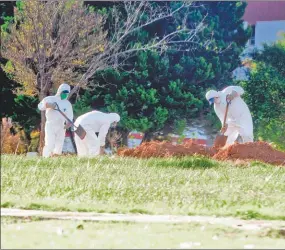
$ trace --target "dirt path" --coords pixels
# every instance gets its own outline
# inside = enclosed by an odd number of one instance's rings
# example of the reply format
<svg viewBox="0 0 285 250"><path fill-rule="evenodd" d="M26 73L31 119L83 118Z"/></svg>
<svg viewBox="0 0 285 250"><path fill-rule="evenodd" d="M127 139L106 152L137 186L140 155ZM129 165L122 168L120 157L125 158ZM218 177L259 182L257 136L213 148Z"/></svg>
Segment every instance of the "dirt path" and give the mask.
<svg viewBox="0 0 285 250"><path fill-rule="evenodd" d="M145 223L205 223L222 225L246 230L258 230L268 228L285 229L285 221L275 221L253 220L243 220L231 217L223 217L201 216L162 215L129 214L116 214L102 213L80 212L56 212L36 210L26 210L5 208L1 208L1 216L8 216L25 218L26 217L38 217L48 219L72 220L95 221L113 221Z"/></svg>

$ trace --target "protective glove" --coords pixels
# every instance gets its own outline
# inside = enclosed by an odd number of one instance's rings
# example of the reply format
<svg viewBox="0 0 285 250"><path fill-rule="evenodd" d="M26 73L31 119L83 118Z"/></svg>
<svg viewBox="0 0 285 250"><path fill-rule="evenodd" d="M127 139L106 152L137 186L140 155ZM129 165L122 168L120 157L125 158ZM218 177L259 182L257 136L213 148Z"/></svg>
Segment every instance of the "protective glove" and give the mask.
<svg viewBox="0 0 285 250"><path fill-rule="evenodd" d="M220 131L223 135L227 130L228 126L228 125L229 124L225 124Z"/></svg>
<svg viewBox="0 0 285 250"><path fill-rule="evenodd" d="M73 124L69 122L66 122L64 128L65 129L70 129L68 128L72 127Z"/></svg>
<svg viewBox="0 0 285 250"><path fill-rule="evenodd" d="M46 108L48 108L55 109L56 107L56 103L46 103Z"/></svg>
<svg viewBox="0 0 285 250"><path fill-rule="evenodd" d="M230 94L227 95L227 101L229 102L233 100L234 98L238 96L238 93L237 92L233 90Z"/></svg>

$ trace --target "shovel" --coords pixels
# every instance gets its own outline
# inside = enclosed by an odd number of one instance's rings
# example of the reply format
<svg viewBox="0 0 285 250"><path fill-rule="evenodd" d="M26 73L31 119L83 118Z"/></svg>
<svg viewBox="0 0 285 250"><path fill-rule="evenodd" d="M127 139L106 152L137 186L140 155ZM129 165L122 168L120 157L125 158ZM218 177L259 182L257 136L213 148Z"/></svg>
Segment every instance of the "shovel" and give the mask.
<svg viewBox="0 0 285 250"><path fill-rule="evenodd" d="M227 138L228 137L223 134L225 133L219 132L215 139L214 144L214 148L220 148L222 147L226 144ZM230 101L228 102L227 100L227 104L224 118L223 127L225 126L228 112L229 104L230 106Z"/></svg>
<svg viewBox="0 0 285 250"><path fill-rule="evenodd" d="M71 125L77 129L74 132L78 135L81 140L83 140L84 139L86 135L86 130L85 132L84 128L80 125L79 124L77 128L74 123L60 110L58 104L56 103L55 102L56 106L55 110L59 111L70 124L73 124Z"/></svg>

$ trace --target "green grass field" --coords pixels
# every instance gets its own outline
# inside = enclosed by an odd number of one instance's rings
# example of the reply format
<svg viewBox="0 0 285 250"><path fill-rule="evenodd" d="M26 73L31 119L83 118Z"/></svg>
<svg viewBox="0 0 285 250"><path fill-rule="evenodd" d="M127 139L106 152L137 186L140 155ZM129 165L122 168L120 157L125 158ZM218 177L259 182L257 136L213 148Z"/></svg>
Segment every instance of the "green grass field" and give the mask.
<svg viewBox="0 0 285 250"><path fill-rule="evenodd" d="M278 230L266 229L258 231L246 231L214 225L206 224L162 224L158 223L154 224L128 223L102 223L70 221L60 221L56 220L42 221L38 220L34 221L28 220L24 221L10 218L1 219L1 248L26 248L30 249L34 248L38 249L43 248L47 249L58 248L94 248L122 248L126 249L143 248L147 249L154 248L166 249L189 248L199 249L212 248L224 248L231 249L236 248L241 249L245 248L270 249L277 248L281 249L285 246L284 230Z"/></svg>
<svg viewBox="0 0 285 250"><path fill-rule="evenodd" d="M82 159L72 156L47 159L39 158L28 158L24 156L2 155L1 160L1 207L9 207L31 209L74 211L92 211L96 212L166 214L234 216L247 219L285 219L285 203L284 199L285 187L285 168L268 165L256 162L243 166L228 162L218 162L204 157L191 157L179 159L153 159L145 160L103 157L92 159Z"/></svg>

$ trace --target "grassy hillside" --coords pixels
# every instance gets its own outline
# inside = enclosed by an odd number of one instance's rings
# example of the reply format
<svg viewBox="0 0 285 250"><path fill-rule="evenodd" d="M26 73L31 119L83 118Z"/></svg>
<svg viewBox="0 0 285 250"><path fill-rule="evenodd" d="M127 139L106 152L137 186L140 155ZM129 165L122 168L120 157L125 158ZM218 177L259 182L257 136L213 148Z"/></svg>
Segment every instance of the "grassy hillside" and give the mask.
<svg viewBox="0 0 285 250"><path fill-rule="evenodd" d="M267 219L285 219L285 205L284 201L285 185L285 168L268 165L256 162L241 166L228 162L219 162L201 157L191 157L179 159L153 159L145 160L103 157L92 159L82 159L72 156L47 159L39 158L28 158L24 156L1 155L1 206L32 209L84 211L132 213L167 214L234 216L248 219L252 218Z"/></svg>

